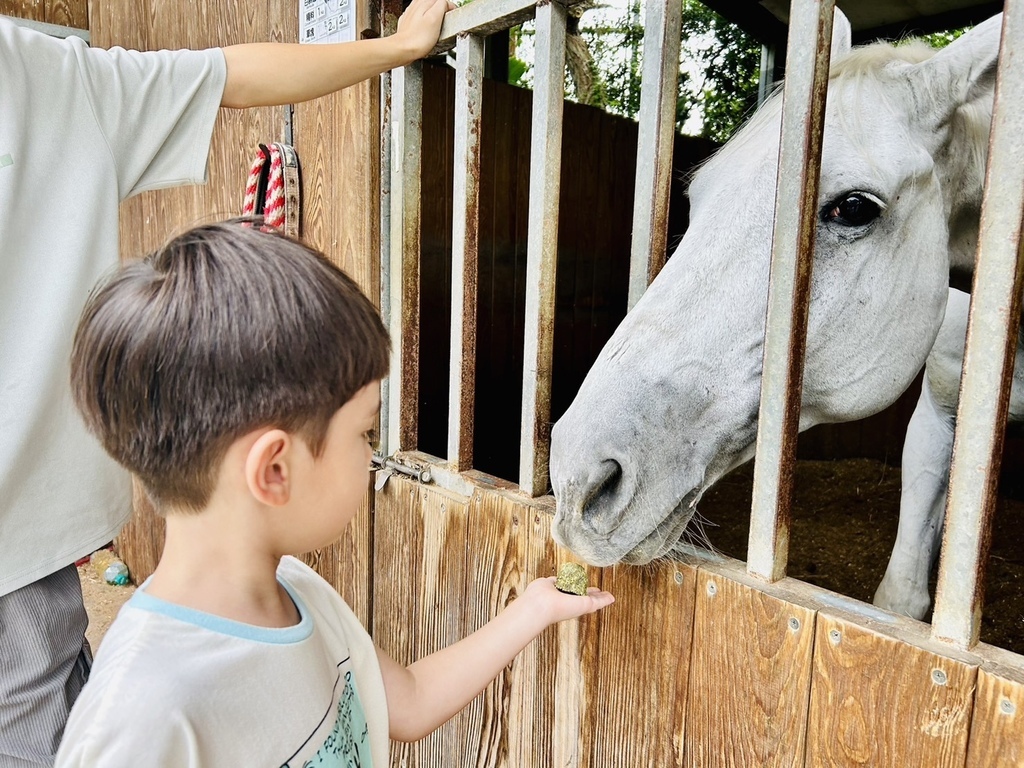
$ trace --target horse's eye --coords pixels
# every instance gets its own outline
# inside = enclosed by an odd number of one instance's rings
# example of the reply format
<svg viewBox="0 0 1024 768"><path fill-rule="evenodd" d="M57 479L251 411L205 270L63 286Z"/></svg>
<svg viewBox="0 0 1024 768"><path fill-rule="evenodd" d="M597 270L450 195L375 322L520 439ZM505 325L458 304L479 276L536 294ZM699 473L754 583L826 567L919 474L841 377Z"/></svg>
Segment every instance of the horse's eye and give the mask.
<svg viewBox="0 0 1024 768"><path fill-rule="evenodd" d="M838 198L825 206L822 211L822 218L825 222L829 222L848 227L861 227L870 223L880 215L881 211L879 204L863 193L851 193L842 198Z"/></svg>

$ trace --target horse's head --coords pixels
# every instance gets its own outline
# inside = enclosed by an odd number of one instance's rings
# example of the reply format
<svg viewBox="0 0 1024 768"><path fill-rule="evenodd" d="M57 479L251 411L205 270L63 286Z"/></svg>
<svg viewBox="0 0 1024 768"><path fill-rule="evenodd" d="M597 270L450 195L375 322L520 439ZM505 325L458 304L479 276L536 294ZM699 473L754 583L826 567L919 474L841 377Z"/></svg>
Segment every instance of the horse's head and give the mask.
<svg viewBox="0 0 1024 768"><path fill-rule="evenodd" d="M666 266L602 351L571 406L553 428L550 474L557 502L555 538L592 564L643 563L669 552L678 541L705 489L751 455L756 434L782 101L775 97L691 180L691 225ZM951 265L973 260L1000 19L991 19L935 55L923 47L877 45L849 51L849 24L837 13L823 147L800 426L860 418L885 408L905 389L922 366L942 320Z"/></svg>

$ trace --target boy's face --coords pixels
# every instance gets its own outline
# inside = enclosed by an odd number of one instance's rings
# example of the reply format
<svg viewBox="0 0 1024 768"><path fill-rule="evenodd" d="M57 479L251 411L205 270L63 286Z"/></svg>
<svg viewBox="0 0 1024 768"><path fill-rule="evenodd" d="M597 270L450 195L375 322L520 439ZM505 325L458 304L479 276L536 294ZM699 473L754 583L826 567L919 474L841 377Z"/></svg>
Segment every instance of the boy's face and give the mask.
<svg viewBox="0 0 1024 768"><path fill-rule="evenodd" d="M295 506L295 513L302 518L295 521L295 528L303 539L303 551L324 546L336 540L351 521L366 494L368 485L367 479L372 456L371 440L380 406L380 381L373 381L362 388L334 414L328 429L323 452L317 459L307 453L308 461L304 461L301 481L295 489L300 495Z"/></svg>

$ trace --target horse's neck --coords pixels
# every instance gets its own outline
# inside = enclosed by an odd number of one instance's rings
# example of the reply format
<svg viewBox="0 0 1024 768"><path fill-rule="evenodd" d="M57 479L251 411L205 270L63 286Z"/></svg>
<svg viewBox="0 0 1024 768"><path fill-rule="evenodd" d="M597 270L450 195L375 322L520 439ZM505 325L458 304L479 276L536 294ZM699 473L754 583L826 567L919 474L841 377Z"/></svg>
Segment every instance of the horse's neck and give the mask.
<svg viewBox="0 0 1024 768"><path fill-rule="evenodd" d="M949 252L951 285L969 291L974 270L987 152L989 126L991 122L991 100L980 99L962 107L952 121L948 142L941 148L936 157L942 181L949 225Z"/></svg>

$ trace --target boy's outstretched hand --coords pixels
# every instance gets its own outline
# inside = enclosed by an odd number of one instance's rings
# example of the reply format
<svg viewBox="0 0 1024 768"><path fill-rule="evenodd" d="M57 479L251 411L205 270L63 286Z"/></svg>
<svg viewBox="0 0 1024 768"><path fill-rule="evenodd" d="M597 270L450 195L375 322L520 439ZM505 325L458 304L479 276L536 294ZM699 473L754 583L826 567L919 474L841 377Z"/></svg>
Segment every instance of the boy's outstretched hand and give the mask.
<svg viewBox="0 0 1024 768"><path fill-rule="evenodd" d="M566 594L555 588L556 577L548 577L534 580L527 586L519 600L527 602L551 623L557 622L595 612L613 603L615 599L611 593L590 586L587 595Z"/></svg>
<svg viewBox="0 0 1024 768"><path fill-rule="evenodd" d="M444 15L449 10L455 9L456 5L449 0L412 0L399 19L397 29L393 37L401 38L404 48L412 54L414 60L427 56L437 43Z"/></svg>

